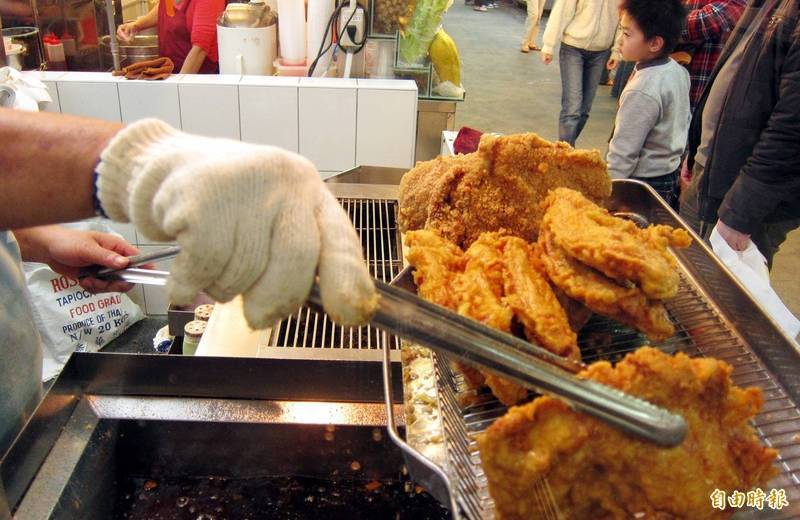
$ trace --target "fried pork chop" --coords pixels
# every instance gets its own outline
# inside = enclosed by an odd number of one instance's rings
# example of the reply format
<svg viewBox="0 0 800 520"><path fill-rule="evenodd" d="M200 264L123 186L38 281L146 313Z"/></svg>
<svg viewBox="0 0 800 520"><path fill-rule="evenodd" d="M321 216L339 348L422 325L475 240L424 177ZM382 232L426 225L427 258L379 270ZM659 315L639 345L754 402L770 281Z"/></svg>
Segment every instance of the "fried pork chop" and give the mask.
<svg viewBox="0 0 800 520"><path fill-rule="evenodd" d="M543 224L550 232L554 243L565 251L568 255L619 283L631 282L637 285L649 299L666 299L675 296L678 290L679 278L674 257L667 251L667 246L688 247L691 241L689 234L684 230L662 225L640 228L632 221L613 216L605 209L595 204L577 191L561 188L552 191L542 204L545 211Z"/></svg>
<svg viewBox="0 0 800 520"><path fill-rule="evenodd" d="M689 426L687 437L681 445L669 450L629 436L602 422L575 411L561 400L551 397L540 397L529 403L511 409L478 437L482 462L499 518L524 520L547 517L541 497L535 490L545 482L562 517L572 520L593 519L679 519L696 520L729 518L735 510L720 511L711 507L710 496L716 488L730 492L764 485L776 472L772 464L777 454L776 450L762 446L749 421L761 408L763 400L761 389L734 387L730 378L732 368L724 362L710 358L692 359L681 353L671 356L651 347L644 347L627 356L614 367L604 361L593 364L579 375L606 384L683 415Z"/></svg>
<svg viewBox="0 0 800 520"><path fill-rule="evenodd" d="M509 233L529 241L535 241L544 211L540 204L550 190L559 187L568 187L579 191L595 202L602 202L611 195L611 182L605 163L597 151L576 150L564 142L551 143L532 133L503 136L483 135L478 150L473 153L435 159L420 163L403 176L400 186L400 200L399 221L402 232L425 228L438 230L445 238L465 249L484 232L504 230Z"/></svg>
<svg viewBox="0 0 800 520"><path fill-rule="evenodd" d="M676 261L668 247L688 247L691 241L687 232L662 225L641 229L630 221L614 216L576 191L559 187L551 192L542 205L545 210L538 241L544 253L542 259L550 281L569 297L582 303L591 310L642 331L653 341L663 341L674 335L674 329L662 300L677 294L680 280Z"/></svg>

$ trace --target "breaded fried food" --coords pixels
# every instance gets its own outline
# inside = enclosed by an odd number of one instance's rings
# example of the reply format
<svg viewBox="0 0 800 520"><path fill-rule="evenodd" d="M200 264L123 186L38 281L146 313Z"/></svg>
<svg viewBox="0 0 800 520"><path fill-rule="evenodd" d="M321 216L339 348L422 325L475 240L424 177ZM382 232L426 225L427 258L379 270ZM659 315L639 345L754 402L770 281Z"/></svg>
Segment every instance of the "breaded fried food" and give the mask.
<svg viewBox="0 0 800 520"><path fill-rule="evenodd" d="M419 163L401 179L399 222L402 231L424 228L436 229L447 239L465 249L484 232L504 229L511 234L535 242L544 209L540 205L550 190L559 187L569 187L584 193L590 200L600 203L611 195L611 182L605 163L597 151L575 150L564 142L552 143L532 133L503 136L483 135L478 150L471 154L443 157Z"/></svg>
<svg viewBox="0 0 800 520"><path fill-rule="evenodd" d="M439 156L431 160L417 163L414 168L401 177L399 189L400 194L399 217L399 223L403 232L425 228L428 217L431 201L435 193L449 192L467 172L477 168L480 160L475 154L462 154L453 156Z"/></svg>
<svg viewBox="0 0 800 520"><path fill-rule="evenodd" d="M407 259L415 267L414 276L420 296L501 331L510 332L514 316L523 324L527 338L549 351L576 360L581 360L575 334L571 329L566 315L544 275L544 268L539 259L538 247L503 232L484 233L464 252L435 231L421 230L406 233ZM454 365L463 375L470 389L485 384L503 404L512 405L526 398L529 390L506 379L455 361Z"/></svg>
<svg viewBox="0 0 800 520"><path fill-rule="evenodd" d="M454 291L454 283L457 274L463 270L466 261L460 248L441 237L438 233L428 230L420 230L407 233L405 239L407 250L406 256L409 263L415 267L413 275L419 296L424 299L455 311L458 306L458 297Z"/></svg>
<svg viewBox="0 0 800 520"><path fill-rule="evenodd" d="M665 299L673 297L678 292L679 278L675 259L666 247L688 247L692 240L685 230L660 225L641 229L631 221L614 216L576 191L564 188L554 189L543 202L545 213L542 225L549 230L553 242L574 259L598 271L621 284L632 283L638 286L647 297L653 299Z"/></svg>
<svg viewBox="0 0 800 520"><path fill-rule="evenodd" d="M464 255L466 261L464 271L456 276L454 289L459 298L458 313L481 322L490 327L510 333L513 312L504 299L504 269L502 253L496 247L496 234L486 233L471 245ZM484 383L503 404L512 405L527 397L528 390L506 379L486 371L480 371L484 379ZM463 363L457 366L464 372L467 381L474 381L475 377L464 371Z"/></svg>
<svg viewBox="0 0 800 520"><path fill-rule="evenodd" d="M455 245L440 236L437 232L429 230L410 231L404 235L407 248L406 258L415 268L413 275L419 296L426 300L450 309L454 311L458 310L460 299L459 295L455 292L455 281L458 274L462 272L466 263L463 251ZM469 388L478 388L484 384L484 375L478 370L463 363L453 362L454 368L464 376L465 381Z"/></svg>
<svg viewBox="0 0 800 520"><path fill-rule="evenodd" d="M567 255L565 251L554 242L548 228L543 228L539 238L539 243L543 251L542 260L550 280L569 297L582 303L594 312L611 318L645 333L650 340L657 342L665 340L674 335L675 331L665 307L661 301L648 299L642 291L634 286L621 286L598 272L584 265Z"/></svg>
<svg viewBox="0 0 800 520"><path fill-rule="evenodd" d="M498 376L487 371L480 371L485 379L485 384L491 391L494 396L502 403L507 406L512 406L527 398L529 393L527 389L505 378Z"/></svg>
<svg viewBox="0 0 800 520"><path fill-rule="evenodd" d="M558 355L580 362L580 351L577 344L577 336L571 328L565 311L556 297L546 277L537 245L528 243L516 237L504 237L501 243L503 251L503 278L505 301L524 326L526 336L535 343ZM473 246L484 239L488 234L484 234Z"/></svg>
<svg viewBox="0 0 800 520"><path fill-rule="evenodd" d="M574 332L578 333L587 325L594 313L587 307L583 304L569 297L561 290L557 287L554 287L554 293L559 302L567 315L570 326ZM542 260L542 267L544 265ZM546 268L544 272L546 273Z"/></svg>
<svg viewBox="0 0 800 520"><path fill-rule="evenodd" d="M483 234L464 254L465 262L464 270L456 275L454 289L459 298L458 313L470 317L491 327L506 332L510 331L513 314L508 305L503 301L504 291L504 266L502 253L495 245L495 234Z"/></svg>
<svg viewBox="0 0 800 520"><path fill-rule="evenodd" d="M777 450L762 446L749 421L761 408L763 401L761 390L754 387L743 389L733 385L730 378L732 368L725 362L710 358L692 359L681 353L671 356L648 346L628 355L614 367L605 361L592 364L579 376L606 384L683 415L688 425L688 434L682 445L668 449L631 437L604 423L576 411L559 399L544 396L524 405L513 408L478 437L479 449L498 517L502 520L547 518L547 505L535 491L546 484L562 518L573 520L592 519L672 518L697 520L729 518L735 511L712 509L709 497L716 488L729 493L764 485L778 471L772 466Z"/></svg>

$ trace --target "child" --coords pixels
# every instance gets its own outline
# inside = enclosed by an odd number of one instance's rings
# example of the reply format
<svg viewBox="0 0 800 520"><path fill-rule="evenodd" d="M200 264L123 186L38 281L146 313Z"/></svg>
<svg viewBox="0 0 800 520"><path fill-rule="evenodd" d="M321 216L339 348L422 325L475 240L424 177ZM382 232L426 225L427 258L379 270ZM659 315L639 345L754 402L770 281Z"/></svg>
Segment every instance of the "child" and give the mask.
<svg viewBox="0 0 800 520"><path fill-rule="evenodd" d="M687 140L690 117L689 89L690 82L687 70L669 57L680 35L685 13L681 0L623 0L621 7L621 37L620 50L624 60L637 62L632 76L622 94L607 158L608 166L612 178L633 178L647 182L663 197L669 201L673 198L682 154Z"/></svg>

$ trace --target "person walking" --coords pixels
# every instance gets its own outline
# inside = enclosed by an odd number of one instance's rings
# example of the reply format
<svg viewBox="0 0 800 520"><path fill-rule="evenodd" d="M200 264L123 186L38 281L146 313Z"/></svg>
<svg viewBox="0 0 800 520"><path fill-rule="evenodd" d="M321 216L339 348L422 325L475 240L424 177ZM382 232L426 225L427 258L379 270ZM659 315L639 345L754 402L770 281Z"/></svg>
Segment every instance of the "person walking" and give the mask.
<svg viewBox="0 0 800 520"><path fill-rule="evenodd" d="M540 50L535 41L538 34L541 19L545 3L545 0L527 0L527 16L525 24L525 33L521 45L521 52L527 53L531 50L536 51Z"/></svg>
<svg viewBox="0 0 800 520"><path fill-rule="evenodd" d="M556 0L544 32L541 59L546 65L552 62L555 47L560 43L559 62L562 87L562 94L558 133L559 140L574 146L587 121L602 73L609 59L619 19L618 0Z"/></svg>

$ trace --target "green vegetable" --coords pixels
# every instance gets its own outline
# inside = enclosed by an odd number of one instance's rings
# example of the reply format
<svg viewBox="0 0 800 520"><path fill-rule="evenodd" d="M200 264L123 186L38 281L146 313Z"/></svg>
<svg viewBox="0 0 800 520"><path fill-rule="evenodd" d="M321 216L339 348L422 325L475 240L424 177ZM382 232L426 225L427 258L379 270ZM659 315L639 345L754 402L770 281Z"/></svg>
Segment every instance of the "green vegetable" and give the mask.
<svg viewBox="0 0 800 520"><path fill-rule="evenodd" d="M416 64L423 61L440 23L444 13L450 5L450 0L418 0L411 20L401 35L399 52L401 60L407 64Z"/></svg>

